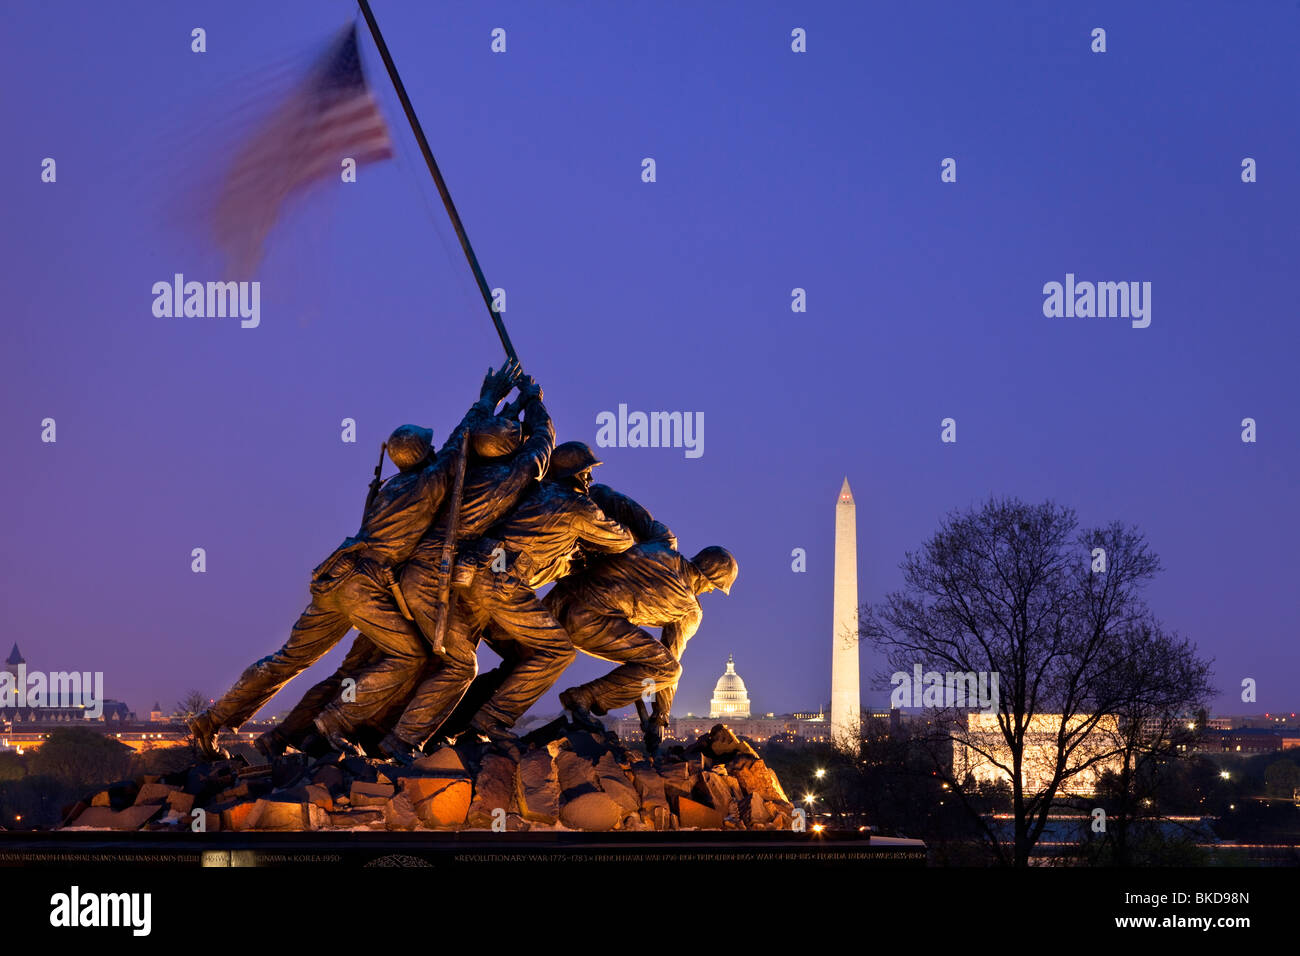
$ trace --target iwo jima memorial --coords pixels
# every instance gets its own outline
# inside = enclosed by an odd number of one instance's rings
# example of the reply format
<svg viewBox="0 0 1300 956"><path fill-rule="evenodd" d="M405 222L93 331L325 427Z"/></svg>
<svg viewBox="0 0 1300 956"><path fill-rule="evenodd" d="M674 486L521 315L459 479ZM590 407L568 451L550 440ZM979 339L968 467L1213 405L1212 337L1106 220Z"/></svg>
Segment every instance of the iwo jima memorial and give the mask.
<svg viewBox="0 0 1300 956"><path fill-rule="evenodd" d="M843 863L924 863L920 842L830 831L810 823L757 752L721 723L690 745L663 746L685 646L702 622L701 595L730 592L739 570L730 551L711 545L687 558L674 533L637 501L591 479L601 462L583 442L557 443L541 385L523 367L368 2L359 0L362 13L450 218L505 352L505 361L484 378L480 394L439 447L428 427L398 426L381 450L359 528L310 573L310 600L281 649L251 664L221 698L189 720L195 762L184 770L120 782L68 808L64 828L40 842L81 854L98 848L219 865L263 864L329 849L340 859L365 864L482 861L526 850L542 861L579 853L599 859L752 861L755 855ZM354 23L319 64L299 103L312 114L295 134L346 143L361 160L390 156L386 128L365 85ZM239 727L354 629L358 633L336 673L307 690L285 719L251 743L221 750L219 734ZM616 665L606 676L560 691L563 715L521 737L511 728L557 682L578 651ZM642 733L625 744L599 717L635 705ZM502 658L496 669L479 675L476 654L482 643ZM304 183L292 161L279 172L285 193ZM837 549L837 616L845 610L838 567L845 558ZM246 227L237 215L221 224L228 236ZM837 646L834 666L844 682L846 652ZM300 141L290 159L312 162ZM851 694L858 696L855 648Z"/></svg>

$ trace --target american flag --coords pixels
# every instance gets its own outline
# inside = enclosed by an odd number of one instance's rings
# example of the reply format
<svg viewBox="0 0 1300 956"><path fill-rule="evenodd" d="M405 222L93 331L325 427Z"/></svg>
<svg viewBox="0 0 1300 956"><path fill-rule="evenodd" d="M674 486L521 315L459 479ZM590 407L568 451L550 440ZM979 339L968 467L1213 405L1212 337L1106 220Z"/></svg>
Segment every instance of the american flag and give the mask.
<svg viewBox="0 0 1300 956"><path fill-rule="evenodd" d="M305 82L287 98L234 158L215 205L214 225L217 241L228 258L228 265L236 275L250 275L262 258L265 239L281 215L282 207L291 196L329 178L341 183L342 160L350 156L358 166L393 156L387 125L365 80L358 51L355 23L336 40Z"/></svg>

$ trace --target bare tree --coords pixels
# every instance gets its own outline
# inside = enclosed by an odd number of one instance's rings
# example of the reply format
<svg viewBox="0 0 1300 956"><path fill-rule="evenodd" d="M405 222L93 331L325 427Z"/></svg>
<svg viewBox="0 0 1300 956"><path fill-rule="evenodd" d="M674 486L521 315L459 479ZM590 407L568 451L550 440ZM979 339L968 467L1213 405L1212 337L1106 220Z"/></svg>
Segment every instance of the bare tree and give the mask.
<svg viewBox="0 0 1300 956"><path fill-rule="evenodd" d="M1120 750L1113 729L1128 704L1146 694L1151 671L1131 668L1135 655L1148 648L1153 621L1139 592L1159 570L1159 561L1136 530L1118 523L1081 531L1074 510L1048 502L1036 506L1010 499L990 501L975 511L949 514L933 538L903 560L904 588L862 611L861 634L883 648L894 672L943 672L949 685L960 674L996 675L998 692L986 715L973 715L968 701L945 699L934 704L924 739L946 788L972 814L999 862L1024 867L1048 823L1049 812L1058 794L1087 791ZM999 778L1010 784L1013 824L1010 837L981 810L980 790ZM1186 646L1169 646L1167 654L1188 654Z"/></svg>
<svg viewBox="0 0 1300 956"><path fill-rule="evenodd" d="M1102 730L1110 739L1104 745L1117 755L1099 790L1107 816L1106 841L1109 845L1111 862L1125 866L1133 864L1132 837L1141 819L1159 814L1157 797L1163 778L1158 765L1178 758L1200 734L1200 722L1191 715L1203 712L1213 691L1209 681L1210 662L1199 659L1190 643L1153 625L1144 625L1121 636L1115 651L1125 663L1123 670L1107 676L1120 684L1104 696L1116 698L1115 721Z"/></svg>
<svg viewBox="0 0 1300 956"><path fill-rule="evenodd" d="M201 692L195 689L190 689L177 704L177 710L183 717L190 717L207 708L208 700Z"/></svg>

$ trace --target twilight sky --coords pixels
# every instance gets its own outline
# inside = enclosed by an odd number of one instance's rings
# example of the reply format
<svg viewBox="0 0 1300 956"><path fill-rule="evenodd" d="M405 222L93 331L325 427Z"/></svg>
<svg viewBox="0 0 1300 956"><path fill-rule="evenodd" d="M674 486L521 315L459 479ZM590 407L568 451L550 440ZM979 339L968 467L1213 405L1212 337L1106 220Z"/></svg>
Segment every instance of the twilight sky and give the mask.
<svg viewBox="0 0 1300 956"><path fill-rule="evenodd" d="M705 623L687 650L678 710L701 713L730 652L759 712L814 708L829 698L833 505L845 474L857 495L860 597L873 601L899 585L898 561L935 531L942 514L998 494L1066 502L1089 524L1119 519L1141 526L1166 568L1147 595L1156 614L1214 658L1219 713L1300 708L1296 268L1299 4L1068 4L1029 17L1015 4L373 3L491 284L508 290L506 321L525 366L542 383L560 438L595 442L597 414L619 408L704 413L704 450L608 448L596 477L634 496L676 531L687 554L716 542L736 553L742 572L731 596L705 595ZM327 183L278 225L262 269L260 328L229 319L154 318L151 285L162 279L221 280L193 225L209 175L240 146L236 110L312 56L356 11L343 0L196 3L7 3L0 13L2 322L0 326L0 620L35 669L104 670L106 693L142 711L195 687L215 697L252 661L279 646L306 602L309 571L356 527L379 442L400 422L430 423L441 441L501 351L371 40L362 53L399 147L397 160L362 168L357 184ZM1151 282L1151 327L1113 318L1045 318L1042 286L1073 271L1079 280ZM278 713L336 664L343 646L271 702ZM581 657L555 691L609 667ZM1239 702L1243 677L1258 680L1258 703ZM942 418L957 419L957 444L940 443ZM1107 29L1107 53L1089 52L1092 28ZM807 29L808 53L790 52L792 28ZM207 29L207 53L191 53L191 28ZM792 288L807 289L807 314L791 313ZM957 183L939 182L943 158L957 159ZM1241 419L1258 421L1258 443L1241 442ZM1258 161L1258 183L1241 182L1242 158ZM192 548L207 549L207 573L191 573ZM39 440L44 417L57 420L57 444ZM342 418L359 423L356 444L340 441ZM489 51L494 27L507 30L507 53ZM57 160L57 183L39 181L45 156ZM807 573L791 572L793 548L807 549ZM657 183L641 182L642 158L656 159ZM864 683L879 665L864 647ZM558 709L554 691L533 712Z"/></svg>

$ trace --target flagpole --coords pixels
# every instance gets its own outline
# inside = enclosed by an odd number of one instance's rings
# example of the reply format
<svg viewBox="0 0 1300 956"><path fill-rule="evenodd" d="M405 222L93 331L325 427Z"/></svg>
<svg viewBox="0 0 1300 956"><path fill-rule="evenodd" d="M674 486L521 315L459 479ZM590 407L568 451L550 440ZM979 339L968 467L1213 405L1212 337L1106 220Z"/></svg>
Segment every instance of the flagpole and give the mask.
<svg viewBox="0 0 1300 956"><path fill-rule="evenodd" d="M518 362L518 358L499 313L493 307L491 290L487 283L472 247L470 241L410 100L370 6L369 0L357 0L403 108L474 275L507 357Z"/></svg>

